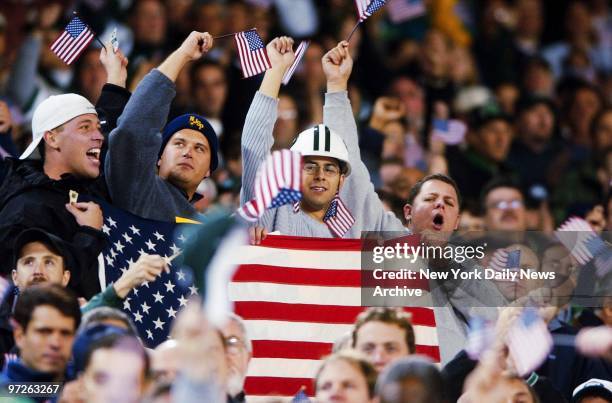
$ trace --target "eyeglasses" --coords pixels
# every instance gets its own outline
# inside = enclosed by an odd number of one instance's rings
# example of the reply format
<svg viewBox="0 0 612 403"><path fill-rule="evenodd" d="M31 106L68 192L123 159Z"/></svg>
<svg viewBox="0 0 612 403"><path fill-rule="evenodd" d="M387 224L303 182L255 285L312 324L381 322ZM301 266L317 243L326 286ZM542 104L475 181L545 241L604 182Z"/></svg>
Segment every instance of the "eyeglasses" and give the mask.
<svg viewBox="0 0 612 403"><path fill-rule="evenodd" d="M518 199L514 199L514 200L507 201L505 200L499 201L489 204L489 208L494 208L502 210L513 209L518 209L523 207L524 205L523 201Z"/></svg>
<svg viewBox="0 0 612 403"><path fill-rule="evenodd" d="M226 346L228 354L234 354L232 355L238 354L242 352L246 349L246 343L236 336L230 336L226 338L225 339Z"/></svg>
<svg viewBox="0 0 612 403"><path fill-rule="evenodd" d="M305 163L303 167L303 171L308 175L314 175L318 173L322 168L323 172L323 175L327 177L332 177L338 175L340 171L339 167L331 164L327 164L322 167L315 163Z"/></svg>

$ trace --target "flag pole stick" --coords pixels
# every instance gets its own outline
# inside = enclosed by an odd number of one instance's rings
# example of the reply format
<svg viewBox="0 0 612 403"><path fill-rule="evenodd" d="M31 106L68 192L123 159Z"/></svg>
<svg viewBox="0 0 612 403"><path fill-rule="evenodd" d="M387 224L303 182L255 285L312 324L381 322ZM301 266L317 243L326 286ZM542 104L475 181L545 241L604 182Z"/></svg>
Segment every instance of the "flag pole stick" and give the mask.
<svg viewBox="0 0 612 403"><path fill-rule="evenodd" d="M91 32L94 33L94 38L105 50L106 48L106 46L104 44L94 32L93 32L90 27ZM78 17L79 16L77 10L73 11L73 15L76 17ZM89 27L89 25L85 23L88 27Z"/></svg>
<svg viewBox="0 0 612 403"><path fill-rule="evenodd" d="M361 22L362 21L358 21L353 28L347 38L346 41L349 42L352 36L358 27Z"/></svg>
<svg viewBox="0 0 612 403"><path fill-rule="evenodd" d="M237 34L237 32L234 33L226 34L218 36L213 37L213 39L218 39L233 36ZM249 30L247 31L250 31L257 30L255 29L257 28L253 28Z"/></svg>

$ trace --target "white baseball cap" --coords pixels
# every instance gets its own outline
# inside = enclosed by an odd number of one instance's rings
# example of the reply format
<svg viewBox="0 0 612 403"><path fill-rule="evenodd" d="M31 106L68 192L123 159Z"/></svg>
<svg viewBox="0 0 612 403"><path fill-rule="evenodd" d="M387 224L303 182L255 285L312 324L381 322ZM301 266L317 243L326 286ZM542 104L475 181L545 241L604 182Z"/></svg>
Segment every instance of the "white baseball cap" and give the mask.
<svg viewBox="0 0 612 403"><path fill-rule="evenodd" d="M97 115L96 109L85 97L72 93L59 95L51 96L38 105L33 115L32 126L32 134L33 138L31 143L20 157L20 159L25 159L34 151L42 139L45 132L56 128L78 116L92 113Z"/></svg>
<svg viewBox="0 0 612 403"><path fill-rule="evenodd" d="M604 397L609 400L612 399L612 382L601 379L593 378L578 386L574 389L571 402L579 402L583 397L592 396L597 396Z"/></svg>

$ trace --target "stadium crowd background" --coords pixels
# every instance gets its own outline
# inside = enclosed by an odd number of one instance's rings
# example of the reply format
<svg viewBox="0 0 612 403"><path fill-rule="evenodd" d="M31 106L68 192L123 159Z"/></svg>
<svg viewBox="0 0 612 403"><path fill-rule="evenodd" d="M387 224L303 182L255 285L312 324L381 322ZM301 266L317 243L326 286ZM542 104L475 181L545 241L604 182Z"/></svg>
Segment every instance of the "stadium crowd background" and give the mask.
<svg viewBox="0 0 612 403"><path fill-rule="evenodd" d="M461 229L479 230L492 223L521 222L514 230L537 230L549 233L572 214L583 217L599 232L612 229L612 13L609 1L464 1L434 0L426 2L427 14L394 25L383 10L369 18L353 35L349 46L355 62L348 93L360 128L361 156L386 207L403 219L402 208L414 183L431 173L447 173L456 180L463 197ZM280 34L313 41L291 83L281 90L278 119L274 131L274 149L288 148L299 131L321 122L326 81L320 58L349 34L357 18L353 1L277 0L269 8L243 1L151 0L129 1L5 1L0 4L0 147L17 157L31 140L31 118L36 105L51 94L78 92L95 104L107 76L95 41L70 68L48 50L75 9L104 42L117 27L120 46L129 60L128 89L133 90L148 71L157 65L195 29L216 36L255 28L266 43ZM198 204L200 211L212 211L217 206L238 208L241 172L240 140L245 117L261 78L242 79L232 38L216 40L214 49L204 58L182 71L176 82L177 93L169 118L193 111L209 119L221 140L221 167L198 188L204 197ZM460 119L468 126L465 138L459 145L449 145L433 135L433 119ZM502 207L482 197L483 188L495 178L519 185L511 199L520 204ZM334 357L325 366L340 365L343 360L360 369L373 396L367 364L355 364L359 358ZM438 380L426 363L415 363L412 370L420 373L430 391ZM493 374L486 359L471 381L475 385ZM176 338L195 342L185 329L198 327L187 315ZM192 358L190 370L198 374L197 361ZM496 219L493 209L503 211Z"/></svg>

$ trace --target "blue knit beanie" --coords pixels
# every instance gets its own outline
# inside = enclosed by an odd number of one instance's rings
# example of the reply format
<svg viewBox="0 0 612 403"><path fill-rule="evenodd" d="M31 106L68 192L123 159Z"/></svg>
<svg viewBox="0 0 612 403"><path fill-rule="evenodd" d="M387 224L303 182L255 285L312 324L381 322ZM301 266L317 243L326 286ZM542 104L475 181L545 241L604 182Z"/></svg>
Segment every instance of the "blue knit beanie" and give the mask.
<svg viewBox="0 0 612 403"><path fill-rule="evenodd" d="M202 116L195 114L185 114L175 118L169 123L166 126L162 133L162 142L159 153L160 158L171 136L178 131L184 129L192 129L198 131L203 134L208 141L210 149L211 155L210 169L211 173L218 167L218 142L216 133L208 121Z"/></svg>

